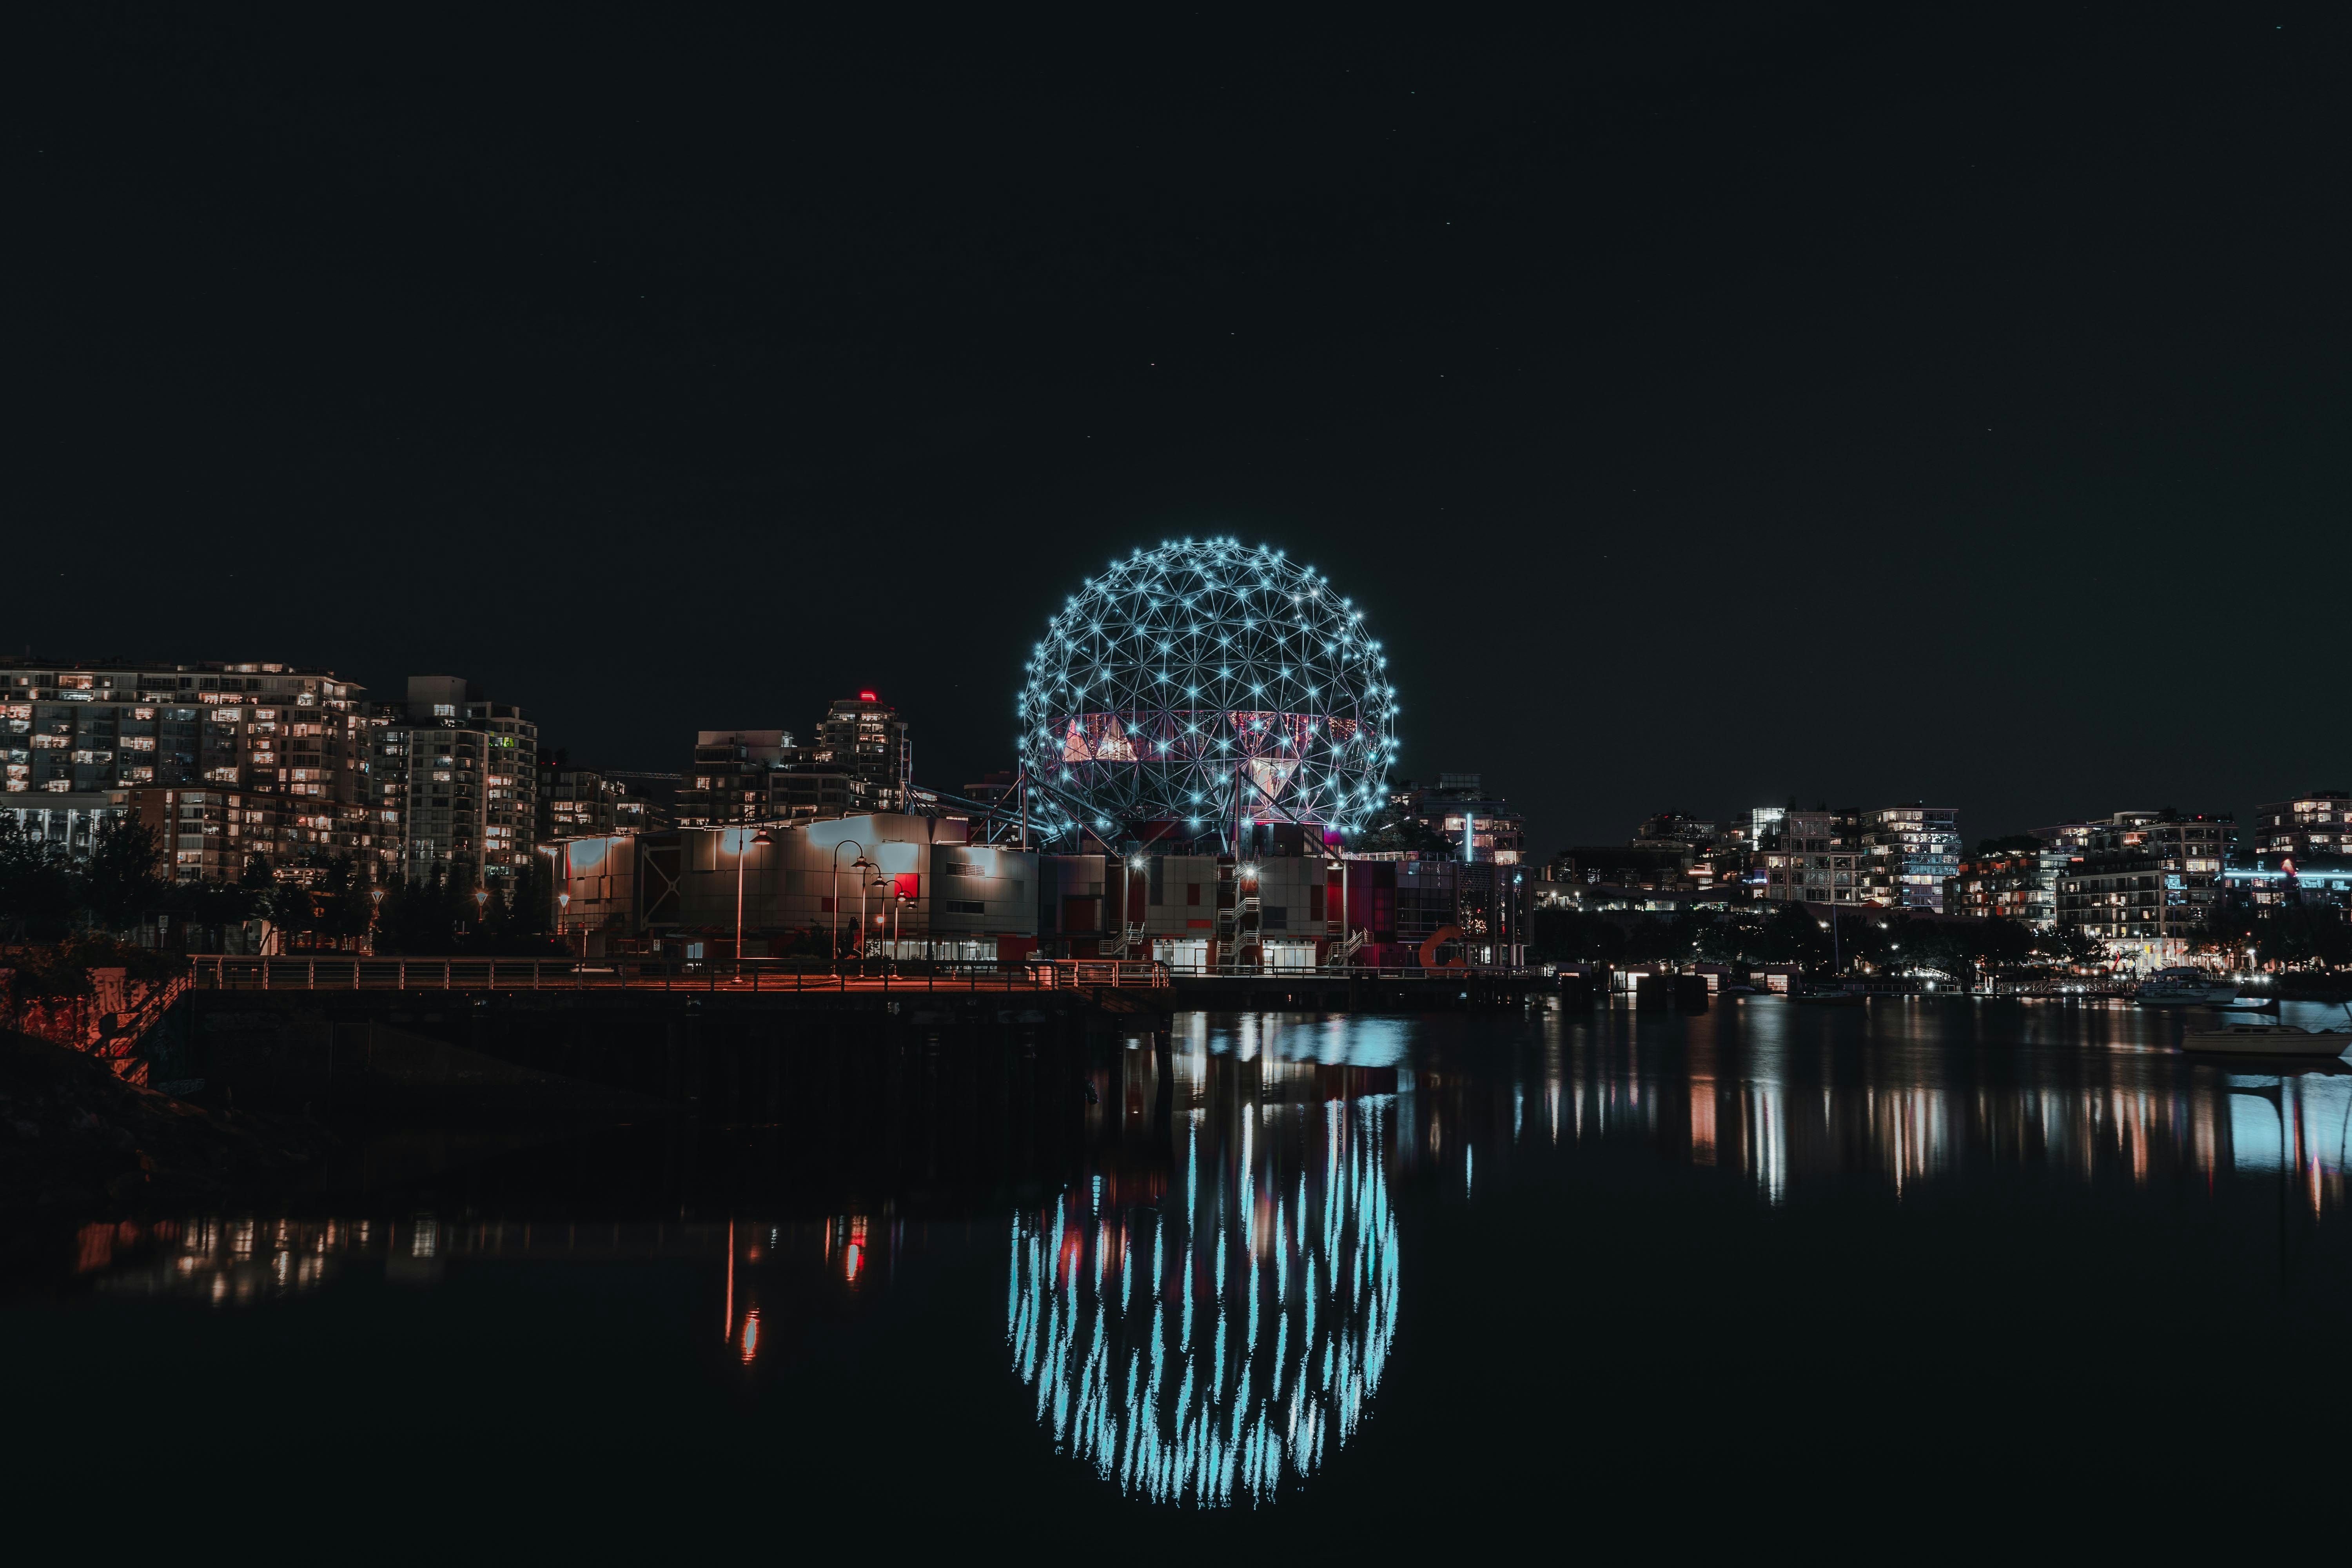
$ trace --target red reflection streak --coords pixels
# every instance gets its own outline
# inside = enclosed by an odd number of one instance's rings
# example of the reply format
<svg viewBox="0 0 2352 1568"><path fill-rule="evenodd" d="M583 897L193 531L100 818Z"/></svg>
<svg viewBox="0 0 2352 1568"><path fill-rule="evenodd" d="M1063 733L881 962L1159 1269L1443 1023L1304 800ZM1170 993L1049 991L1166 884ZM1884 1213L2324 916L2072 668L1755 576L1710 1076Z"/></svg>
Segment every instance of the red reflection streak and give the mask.
<svg viewBox="0 0 2352 1568"><path fill-rule="evenodd" d="M1694 1163L1713 1166L1717 1158L1717 1121L1714 1079L1710 1076L1694 1075L1690 1081L1691 1153Z"/></svg>
<svg viewBox="0 0 2352 1568"><path fill-rule="evenodd" d="M79 1250L76 1272L85 1273L106 1268L111 1261L114 1228L111 1224L93 1224L82 1226L78 1234Z"/></svg>

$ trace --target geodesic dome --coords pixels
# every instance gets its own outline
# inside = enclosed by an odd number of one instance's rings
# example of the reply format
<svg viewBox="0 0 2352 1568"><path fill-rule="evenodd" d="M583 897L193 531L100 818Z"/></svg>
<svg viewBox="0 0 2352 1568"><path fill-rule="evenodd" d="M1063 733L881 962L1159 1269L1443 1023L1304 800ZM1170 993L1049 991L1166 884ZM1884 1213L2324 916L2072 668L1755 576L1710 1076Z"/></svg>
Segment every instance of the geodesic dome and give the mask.
<svg viewBox="0 0 2352 1568"><path fill-rule="evenodd" d="M1049 830L1081 826L1099 833L1163 825L1149 837L1203 837L1240 821L1293 823L1345 832L1360 827L1381 801L1397 710L1380 643L1368 637L1361 612L1312 568L1288 563L1281 552L1217 538L1137 551L1070 596L1032 653L1018 709L1023 725L1021 757L1032 779L1045 785L1032 808Z"/></svg>

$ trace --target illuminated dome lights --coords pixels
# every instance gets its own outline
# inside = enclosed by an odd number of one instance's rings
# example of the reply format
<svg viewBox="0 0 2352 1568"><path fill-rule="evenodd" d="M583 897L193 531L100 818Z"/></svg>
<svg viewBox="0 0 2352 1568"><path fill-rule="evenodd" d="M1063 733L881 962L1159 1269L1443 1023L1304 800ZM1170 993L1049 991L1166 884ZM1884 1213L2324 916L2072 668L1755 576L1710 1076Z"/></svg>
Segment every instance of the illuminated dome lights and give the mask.
<svg viewBox="0 0 2352 1568"><path fill-rule="evenodd" d="M1385 1097L1302 1109L1323 1124L1321 1169L1286 1180L1270 1160L1252 1161L1245 1143L1237 1192L1213 1168L1204 1173L1196 1123L1181 1188L1162 1204L1092 1213L1079 1194L1066 1194L1048 1215L1015 1217L1006 1334L1015 1372L1035 1391L1036 1415L1066 1451L1135 1498L1209 1508L1270 1501L1302 1483L1354 1435L1379 1388L1392 1341L1398 1301L1397 1226L1379 1150L1385 1148L1392 1101Z"/></svg>
<svg viewBox="0 0 2352 1568"><path fill-rule="evenodd" d="M1028 663L1019 703L1022 761L1032 778L1076 805L1067 816L1118 824L1287 822L1347 832L1361 826L1392 762L1395 705L1380 643L1365 637L1361 613L1311 568L1290 564L1278 551L1215 539L1169 544L1115 563L1066 602Z"/></svg>

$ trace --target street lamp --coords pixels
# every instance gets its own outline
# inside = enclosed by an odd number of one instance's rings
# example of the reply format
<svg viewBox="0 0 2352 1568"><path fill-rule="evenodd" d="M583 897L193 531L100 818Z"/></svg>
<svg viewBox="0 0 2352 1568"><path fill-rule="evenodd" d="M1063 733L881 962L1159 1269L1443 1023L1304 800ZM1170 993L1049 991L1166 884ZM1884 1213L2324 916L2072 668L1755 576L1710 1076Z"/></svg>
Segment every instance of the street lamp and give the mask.
<svg viewBox="0 0 2352 1568"><path fill-rule="evenodd" d="M370 896L372 900L371 920L369 933L369 952L374 952L374 941L373 932L380 920L381 904L387 890L380 887L372 890Z"/></svg>
<svg viewBox="0 0 2352 1568"><path fill-rule="evenodd" d="M855 847L859 850L858 858L853 864L854 868L873 869L873 864L865 858L864 845L856 840L844 838L836 843L833 855L833 896L830 901L835 919L829 923L829 944L831 962L837 973L839 962L838 941L838 925L841 910L839 889L839 874L841 867L837 855L843 847Z"/></svg>
<svg viewBox="0 0 2352 1568"><path fill-rule="evenodd" d="M568 940L565 930L566 917L571 896L566 890L556 895L559 907L557 923L557 935L559 943L568 948Z"/></svg>
<svg viewBox="0 0 2352 1568"><path fill-rule="evenodd" d="M868 900L872 891L886 885L877 867L865 861L862 856L857 865L865 865L869 872L874 873L869 879L861 879L861 902L858 952L862 978L864 973L865 957L865 946L866 940L866 918L868 910ZM882 917L875 916L875 921L878 926Z"/></svg>
<svg viewBox="0 0 2352 1568"><path fill-rule="evenodd" d="M741 971L743 950L745 872L749 847L771 844L774 842L764 827L761 827L746 841L739 830L736 855L738 862L738 889L734 956L739 977Z"/></svg>

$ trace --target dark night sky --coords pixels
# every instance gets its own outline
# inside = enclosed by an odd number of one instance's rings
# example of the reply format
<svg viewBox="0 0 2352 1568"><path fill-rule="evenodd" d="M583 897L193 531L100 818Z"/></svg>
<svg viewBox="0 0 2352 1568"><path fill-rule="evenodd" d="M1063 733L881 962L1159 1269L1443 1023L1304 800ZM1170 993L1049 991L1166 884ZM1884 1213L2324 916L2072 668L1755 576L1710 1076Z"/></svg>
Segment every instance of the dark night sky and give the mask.
<svg viewBox="0 0 2352 1568"><path fill-rule="evenodd" d="M411 671L471 675L586 761L674 769L698 726L807 726L830 696L874 685L911 716L921 777L950 787L1009 760L1017 671L1049 608L1114 554L1190 531L1276 542L1366 604L1402 695L1405 773L1478 769L1530 813L1537 846L1622 838L1652 809L1724 813L1781 799L1958 805L1969 837L2132 805L2227 810L2352 778L2352 731L2340 722L2347 547L2347 15L2214 6L2169 13L1722 7L1532 33L1498 20L1446 30L1339 16L1279 33L1255 14L1149 13L1134 30L994 13L962 33L899 11L858 32L691 25L652 6L488 21L477 7L73 8L7 49L5 643L62 657L278 658L331 666L388 693Z"/></svg>

